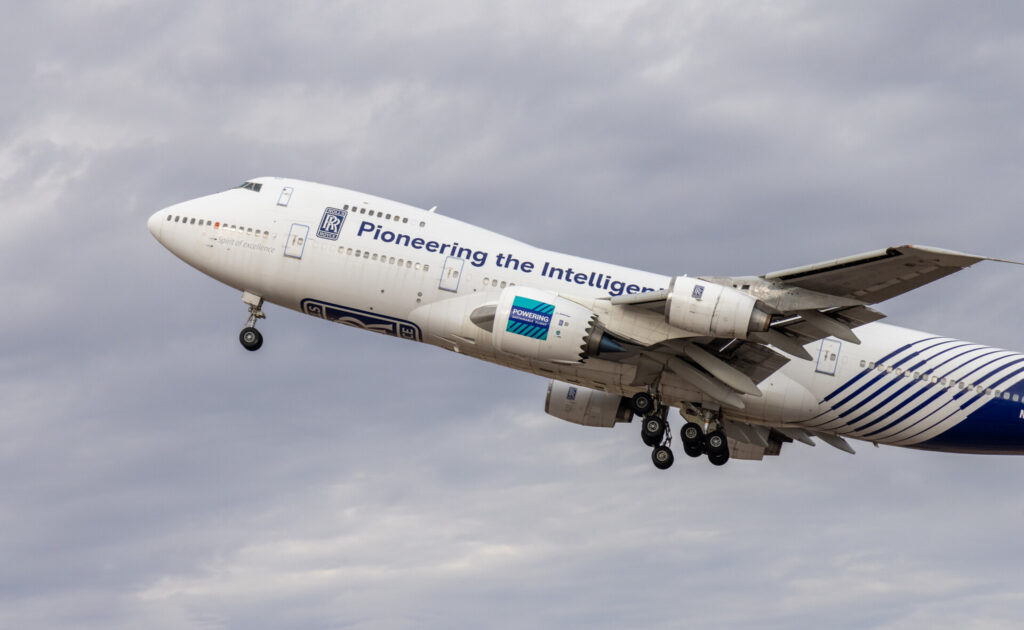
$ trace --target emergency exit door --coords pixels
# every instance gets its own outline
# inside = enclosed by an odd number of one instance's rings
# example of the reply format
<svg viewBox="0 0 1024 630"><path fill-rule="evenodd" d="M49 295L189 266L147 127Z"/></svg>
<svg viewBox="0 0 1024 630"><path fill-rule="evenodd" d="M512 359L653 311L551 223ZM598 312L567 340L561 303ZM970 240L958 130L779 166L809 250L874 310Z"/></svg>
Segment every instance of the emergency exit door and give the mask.
<svg viewBox="0 0 1024 630"><path fill-rule="evenodd" d="M816 372L834 376L835 374L839 355L841 347L841 342L834 339L822 339L816 366Z"/></svg>
<svg viewBox="0 0 1024 630"><path fill-rule="evenodd" d="M308 236L309 227L301 224L292 224L284 251L284 256L301 259L303 254L306 240Z"/></svg>
<svg viewBox="0 0 1024 630"><path fill-rule="evenodd" d="M443 267L439 285L439 289L454 292L458 291L459 286L465 260L450 256L446 260Z"/></svg>

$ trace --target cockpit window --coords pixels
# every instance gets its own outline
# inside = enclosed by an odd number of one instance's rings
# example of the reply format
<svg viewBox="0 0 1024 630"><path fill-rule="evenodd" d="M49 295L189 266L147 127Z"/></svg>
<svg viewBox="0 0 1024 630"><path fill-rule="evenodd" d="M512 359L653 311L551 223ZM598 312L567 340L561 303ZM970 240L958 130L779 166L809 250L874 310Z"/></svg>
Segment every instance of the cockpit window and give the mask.
<svg viewBox="0 0 1024 630"><path fill-rule="evenodd" d="M262 183L250 182L245 182L238 187L241 188L251 190L256 192L260 191L262 187Z"/></svg>

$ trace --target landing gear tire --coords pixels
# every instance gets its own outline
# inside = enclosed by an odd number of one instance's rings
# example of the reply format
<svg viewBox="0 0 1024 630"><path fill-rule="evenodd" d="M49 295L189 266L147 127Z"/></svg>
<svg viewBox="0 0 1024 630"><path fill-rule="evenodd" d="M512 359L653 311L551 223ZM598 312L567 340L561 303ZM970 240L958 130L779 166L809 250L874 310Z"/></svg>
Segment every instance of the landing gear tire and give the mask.
<svg viewBox="0 0 1024 630"><path fill-rule="evenodd" d="M655 446L660 444L665 433L667 424L665 420L656 416L651 416L644 419L642 426L641 435L643 442L648 446Z"/></svg>
<svg viewBox="0 0 1024 630"><path fill-rule="evenodd" d="M720 429L707 434L705 438L705 447L709 455L725 453L728 458L728 445L726 436Z"/></svg>
<svg viewBox="0 0 1024 630"><path fill-rule="evenodd" d="M724 452L716 453L709 453L708 458L713 465L720 466L724 465L729 459L729 455L728 450Z"/></svg>
<svg viewBox="0 0 1024 630"><path fill-rule="evenodd" d="M647 416L655 411L655 402L653 397L649 394L641 392L632 396L630 403L631 408L634 414L641 416Z"/></svg>
<svg viewBox="0 0 1024 630"><path fill-rule="evenodd" d="M701 457L704 453L701 443L691 443L684 441L683 444L683 450L686 455L693 458L697 458Z"/></svg>
<svg viewBox="0 0 1024 630"><path fill-rule="evenodd" d="M240 333L239 339L242 346L249 351L256 351L262 346L263 340L262 334L254 327L245 327Z"/></svg>
<svg viewBox="0 0 1024 630"><path fill-rule="evenodd" d="M704 439L704 431L697 423L689 422L682 427L680 434L683 441L685 442L697 444L701 443Z"/></svg>
<svg viewBox="0 0 1024 630"><path fill-rule="evenodd" d="M663 470L671 467L674 461L674 457L672 451L666 446L656 446L652 452L652 460L656 468Z"/></svg>
<svg viewBox="0 0 1024 630"><path fill-rule="evenodd" d="M683 442L683 450L688 456L696 458L701 456L704 452L705 435L703 430L697 423L689 422L682 427L680 434Z"/></svg>

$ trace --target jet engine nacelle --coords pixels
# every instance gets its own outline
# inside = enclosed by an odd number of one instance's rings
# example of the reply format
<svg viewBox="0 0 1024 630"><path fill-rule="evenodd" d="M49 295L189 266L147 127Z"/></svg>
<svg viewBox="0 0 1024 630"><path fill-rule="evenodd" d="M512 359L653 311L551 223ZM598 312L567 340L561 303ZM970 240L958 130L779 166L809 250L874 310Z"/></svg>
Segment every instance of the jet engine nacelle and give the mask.
<svg viewBox="0 0 1024 630"><path fill-rule="evenodd" d="M621 396L583 387L572 385L552 379L549 384L545 406L545 412L560 419L585 426L610 427L619 422L631 422L633 416L628 399Z"/></svg>
<svg viewBox="0 0 1024 630"><path fill-rule="evenodd" d="M596 326L597 317L591 310L544 290L518 286L510 286L503 290L496 306L492 329L494 345L499 351L532 359L557 363L578 363L587 357L610 351L622 351L621 347L606 338Z"/></svg>
<svg viewBox="0 0 1024 630"><path fill-rule="evenodd" d="M767 331L770 323L770 315L756 306L756 298L732 288L690 277L682 276L673 279L670 285L665 314L669 324L703 336L746 339L749 333Z"/></svg>

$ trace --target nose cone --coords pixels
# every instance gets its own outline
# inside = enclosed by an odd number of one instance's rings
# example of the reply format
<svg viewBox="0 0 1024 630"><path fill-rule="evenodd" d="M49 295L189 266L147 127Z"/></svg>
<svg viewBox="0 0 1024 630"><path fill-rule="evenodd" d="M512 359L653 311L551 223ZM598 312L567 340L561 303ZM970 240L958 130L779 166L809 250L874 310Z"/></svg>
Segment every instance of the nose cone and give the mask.
<svg viewBox="0 0 1024 630"><path fill-rule="evenodd" d="M160 242L162 226L166 218L166 212L162 210L155 213L149 218L147 223L149 231Z"/></svg>

